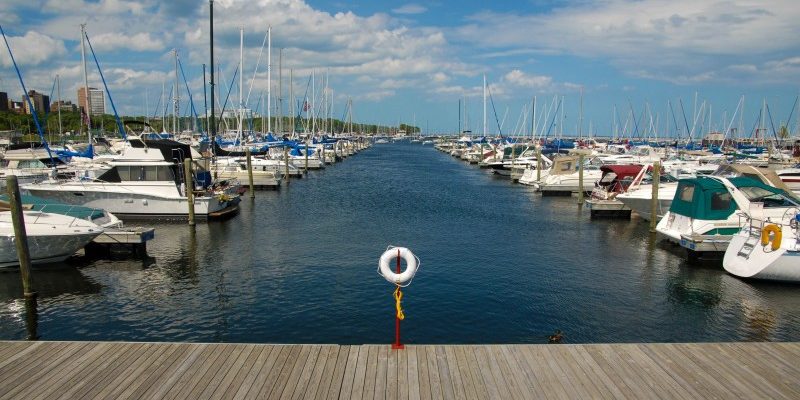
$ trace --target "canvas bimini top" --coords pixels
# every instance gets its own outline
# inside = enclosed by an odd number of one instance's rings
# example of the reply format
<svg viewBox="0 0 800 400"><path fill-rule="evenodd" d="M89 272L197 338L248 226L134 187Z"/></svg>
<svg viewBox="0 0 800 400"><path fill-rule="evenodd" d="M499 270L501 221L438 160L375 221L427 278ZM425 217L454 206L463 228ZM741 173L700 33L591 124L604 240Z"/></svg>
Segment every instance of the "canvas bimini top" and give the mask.
<svg viewBox="0 0 800 400"><path fill-rule="evenodd" d="M698 178L681 179L670 207L670 212L692 218L706 220L725 220L739 208L727 188L719 180L709 177L696 177ZM763 202L765 207L776 206L790 206L794 205L783 190L765 184L749 177L737 177L729 179L730 183L741 191L750 201Z"/></svg>

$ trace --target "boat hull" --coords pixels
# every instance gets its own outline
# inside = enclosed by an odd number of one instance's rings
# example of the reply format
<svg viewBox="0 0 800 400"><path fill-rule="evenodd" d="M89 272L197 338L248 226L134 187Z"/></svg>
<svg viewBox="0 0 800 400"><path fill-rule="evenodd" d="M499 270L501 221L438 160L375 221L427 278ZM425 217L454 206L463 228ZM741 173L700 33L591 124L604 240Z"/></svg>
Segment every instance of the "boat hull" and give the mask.
<svg viewBox="0 0 800 400"><path fill-rule="evenodd" d="M797 239L791 236L783 238L784 244L777 250L771 250L771 246L762 246L758 242L749 254L741 253L749 235L749 230L746 228L732 238L723 258L723 267L730 274L744 278L792 282L800 282L800 251L798 251L796 243ZM788 248L794 244L793 249Z"/></svg>

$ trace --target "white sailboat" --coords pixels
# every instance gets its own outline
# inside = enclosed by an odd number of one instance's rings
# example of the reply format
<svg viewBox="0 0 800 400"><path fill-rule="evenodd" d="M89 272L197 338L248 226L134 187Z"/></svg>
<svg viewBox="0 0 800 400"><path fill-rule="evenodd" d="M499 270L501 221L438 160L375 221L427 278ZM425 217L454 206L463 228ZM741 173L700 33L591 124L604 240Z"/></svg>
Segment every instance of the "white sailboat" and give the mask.
<svg viewBox="0 0 800 400"><path fill-rule="evenodd" d="M727 272L738 277L793 282L800 282L800 215L800 208L796 207L786 211L781 218L765 218L754 215L742 229L742 230L733 236L723 258L723 266ZM758 214L758 211L751 211L751 214Z"/></svg>

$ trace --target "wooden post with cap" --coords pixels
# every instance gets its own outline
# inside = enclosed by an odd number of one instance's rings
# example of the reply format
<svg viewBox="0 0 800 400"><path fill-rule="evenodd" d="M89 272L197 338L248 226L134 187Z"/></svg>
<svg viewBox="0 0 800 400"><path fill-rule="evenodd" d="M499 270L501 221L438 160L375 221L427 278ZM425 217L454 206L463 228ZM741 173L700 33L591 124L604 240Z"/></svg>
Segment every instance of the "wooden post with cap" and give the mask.
<svg viewBox="0 0 800 400"><path fill-rule="evenodd" d="M22 202L18 183L18 179L16 175L8 175L6 179L7 185L7 189L14 233L14 240L18 258L23 287L23 294L26 299L36 297L36 293L33 288L31 273L31 262L23 211L22 208Z"/></svg>

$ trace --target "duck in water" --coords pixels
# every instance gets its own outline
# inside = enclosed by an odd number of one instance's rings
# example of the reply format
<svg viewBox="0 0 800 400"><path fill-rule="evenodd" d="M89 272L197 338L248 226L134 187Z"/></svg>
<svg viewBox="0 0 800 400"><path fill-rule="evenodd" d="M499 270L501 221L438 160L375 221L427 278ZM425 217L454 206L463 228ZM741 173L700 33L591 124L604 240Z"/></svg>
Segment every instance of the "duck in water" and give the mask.
<svg viewBox="0 0 800 400"><path fill-rule="evenodd" d="M548 343L551 344L558 344L562 342L564 336L561 330L556 330L553 334L548 337Z"/></svg>

